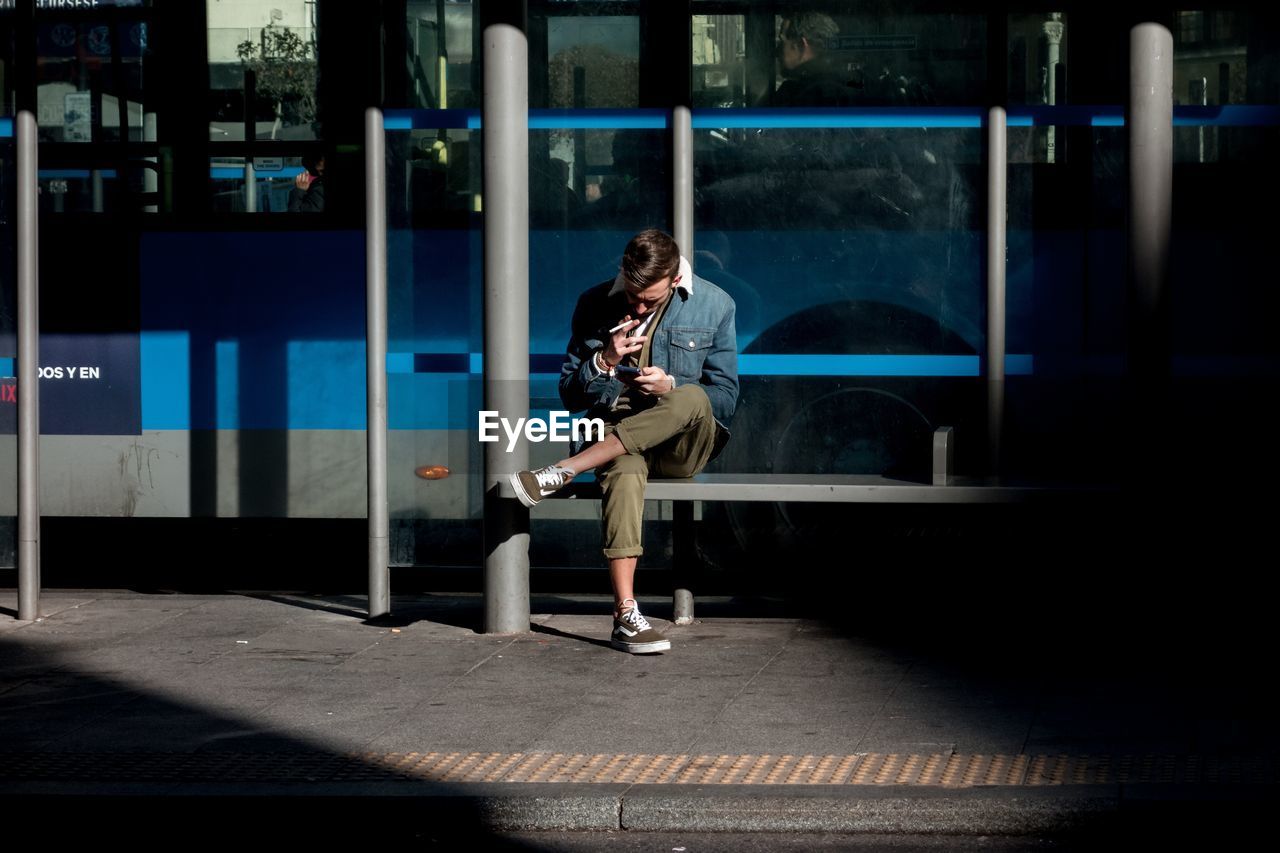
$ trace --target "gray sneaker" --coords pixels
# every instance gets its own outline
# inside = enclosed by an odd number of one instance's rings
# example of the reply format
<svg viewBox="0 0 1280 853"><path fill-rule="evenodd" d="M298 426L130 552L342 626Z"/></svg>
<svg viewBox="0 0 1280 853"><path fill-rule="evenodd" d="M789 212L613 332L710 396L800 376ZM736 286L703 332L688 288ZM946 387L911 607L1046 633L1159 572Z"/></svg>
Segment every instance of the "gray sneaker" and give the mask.
<svg viewBox="0 0 1280 853"><path fill-rule="evenodd" d="M532 507L572 481L576 472L569 468L554 465L550 465L536 470L516 472L510 476L510 481L519 500L527 507Z"/></svg>
<svg viewBox="0 0 1280 853"><path fill-rule="evenodd" d="M627 599L623 603L631 602L632 607L623 609L621 615L614 618L614 626L611 638L611 644L613 648L633 654L654 653L668 651L671 647L670 641L652 627L645 617L640 613L637 603L632 599Z"/></svg>

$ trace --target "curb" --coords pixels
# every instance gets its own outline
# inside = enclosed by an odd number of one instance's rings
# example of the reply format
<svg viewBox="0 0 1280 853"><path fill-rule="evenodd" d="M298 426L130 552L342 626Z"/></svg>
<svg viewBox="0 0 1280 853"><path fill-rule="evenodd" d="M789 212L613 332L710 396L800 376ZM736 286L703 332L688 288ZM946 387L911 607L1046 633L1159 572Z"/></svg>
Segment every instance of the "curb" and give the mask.
<svg viewBox="0 0 1280 853"><path fill-rule="evenodd" d="M556 784L522 785L443 785L436 783L376 782L300 784L118 784L107 787L81 782L0 783L0 795L13 807L71 800L98 805L115 813L154 808L158 798L167 810L213 817L229 804L243 808L266 807L282 819L306 820L333 815L335 800L354 810L365 808L385 822L408 820L421 826L462 827L492 831L580 831L858 833L888 835L1023 835L1056 834L1095 828L1121 819L1185 820L1200 815L1258 816L1258 804L1274 801L1274 786L1146 786L1140 790L1111 785L1067 786L1050 789L991 787L956 790L895 786L860 788L828 786L733 786Z"/></svg>

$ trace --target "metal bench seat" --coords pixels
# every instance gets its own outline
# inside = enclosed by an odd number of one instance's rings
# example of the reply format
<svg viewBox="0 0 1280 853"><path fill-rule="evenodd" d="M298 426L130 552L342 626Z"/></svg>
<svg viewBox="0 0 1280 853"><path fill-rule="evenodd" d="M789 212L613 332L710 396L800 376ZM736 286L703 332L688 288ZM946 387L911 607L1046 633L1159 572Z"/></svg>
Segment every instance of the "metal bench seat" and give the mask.
<svg viewBox="0 0 1280 853"><path fill-rule="evenodd" d="M1087 490L1080 487L1058 487L1010 484L976 478L947 477L944 484L926 483L872 475L755 474L702 474L686 479L650 478L646 484L645 500L681 501L869 503L933 504L1014 503L1060 499ZM598 482L590 480L571 483L555 495L555 499L599 500L601 496ZM510 484L503 482L498 493L504 497L515 497Z"/></svg>
<svg viewBox="0 0 1280 853"><path fill-rule="evenodd" d="M674 619L677 624L689 624L693 619L692 578L698 569L693 563L694 501L794 503L931 504L1016 504L1074 500L1108 491L1104 488L1075 485L1025 484L1003 482L990 478L955 477L953 471L954 448L952 428L942 427L934 433L932 482L919 482L874 475L835 475L752 473L742 474L702 474L686 479L649 478L646 485L645 501L673 501L673 560L676 579L673 600ZM600 500L601 492L597 480L576 480L555 494L553 499ZM510 482L500 482L497 493L504 498L516 498Z"/></svg>

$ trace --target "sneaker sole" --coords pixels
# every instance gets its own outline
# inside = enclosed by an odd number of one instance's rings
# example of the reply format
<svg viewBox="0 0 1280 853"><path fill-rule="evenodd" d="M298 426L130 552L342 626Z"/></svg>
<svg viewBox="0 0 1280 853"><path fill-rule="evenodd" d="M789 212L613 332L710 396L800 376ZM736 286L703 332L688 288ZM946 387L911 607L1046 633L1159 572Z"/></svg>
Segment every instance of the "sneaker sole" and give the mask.
<svg viewBox="0 0 1280 853"><path fill-rule="evenodd" d="M509 476L509 480L517 497L524 506L528 508L534 507L539 501L532 498L526 491L523 486L517 473Z"/></svg>
<svg viewBox="0 0 1280 853"><path fill-rule="evenodd" d="M645 643L628 643L613 639L610 644L614 649L634 654L653 653L667 651L671 649L671 644L669 640L664 640Z"/></svg>

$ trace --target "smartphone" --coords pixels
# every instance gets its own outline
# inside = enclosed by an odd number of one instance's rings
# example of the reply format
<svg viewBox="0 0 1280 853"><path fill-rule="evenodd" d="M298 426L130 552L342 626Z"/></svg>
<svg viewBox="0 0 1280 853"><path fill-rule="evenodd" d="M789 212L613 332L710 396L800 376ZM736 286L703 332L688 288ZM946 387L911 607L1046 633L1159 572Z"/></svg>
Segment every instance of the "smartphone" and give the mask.
<svg viewBox="0 0 1280 853"><path fill-rule="evenodd" d="M620 376L633 377L638 375L640 371L638 367L620 364L615 369L617 375Z"/></svg>

